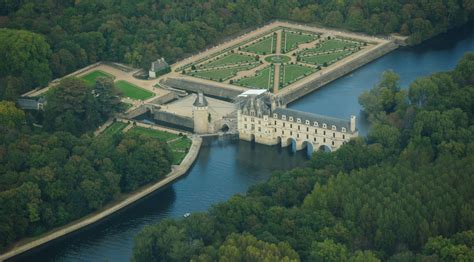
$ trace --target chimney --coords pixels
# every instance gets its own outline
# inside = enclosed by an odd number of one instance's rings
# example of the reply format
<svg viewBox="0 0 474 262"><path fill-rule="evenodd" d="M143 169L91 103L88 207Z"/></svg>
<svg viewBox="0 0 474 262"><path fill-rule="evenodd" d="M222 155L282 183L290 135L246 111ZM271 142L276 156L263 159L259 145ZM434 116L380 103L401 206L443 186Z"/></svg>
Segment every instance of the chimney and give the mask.
<svg viewBox="0 0 474 262"><path fill-rule="evenodd" d="M350 128L351 132L355 132L356 130L356 116L352 115L351 114L350 123Z"/></svg>

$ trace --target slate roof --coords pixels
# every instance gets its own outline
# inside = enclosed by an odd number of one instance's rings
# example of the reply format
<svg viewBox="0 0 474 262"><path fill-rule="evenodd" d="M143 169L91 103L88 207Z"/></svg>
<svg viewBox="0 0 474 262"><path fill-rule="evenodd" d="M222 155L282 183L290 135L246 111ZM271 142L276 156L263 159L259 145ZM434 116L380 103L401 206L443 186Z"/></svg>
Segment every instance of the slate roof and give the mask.
<svg viewBox="0 0 474 262"><path fill-rule="evenodd" d="M152 63L150 71L155 72L157 72L170 66L168 64L164 59L164 57L153 62Z"/></svg>
<svg viewBox="0 0 474 262"><path fill-rule="evenodd" d="M292 121L296 122L298 117L304 125L307 119L310 121L310 125L314 125L314 122L318 122L320 128L324 122L330 130L333 124L339 132L342 127L346 128L346 132L350 132L350 121L348 120L331 117L301 111L285 108L278 108L273 110L273 114L277 114L277 118L281 120L283 115L287 116L286 117L286 121L288 121L290 116L295 120Z"/></svg>
<svg viewBox="0 0 474 262"><path fill-rule="evenodd" d="M208 106L208 103L205 97L202 92L199 92L197 96L195 102L194 100L193 106L198 107L204 107Z"/></svg>

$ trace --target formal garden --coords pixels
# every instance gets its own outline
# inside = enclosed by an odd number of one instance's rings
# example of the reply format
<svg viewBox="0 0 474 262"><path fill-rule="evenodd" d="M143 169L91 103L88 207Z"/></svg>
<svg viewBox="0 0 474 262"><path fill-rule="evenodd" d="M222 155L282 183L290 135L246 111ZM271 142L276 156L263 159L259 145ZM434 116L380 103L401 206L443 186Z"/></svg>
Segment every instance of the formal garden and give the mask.
<svg viewBox="0 0 474 262"><path fill-rule="evenodd" d="M226 84L235 85L255 89L265 89L274 92L293 84L304 78L309 76L318 71L357 52L367 46L367 43L351 39L346 39L325 34L283 27L278 27L256 37L251 38L200 59L181 67L177 71L183 74L194 77Z"/></svg>

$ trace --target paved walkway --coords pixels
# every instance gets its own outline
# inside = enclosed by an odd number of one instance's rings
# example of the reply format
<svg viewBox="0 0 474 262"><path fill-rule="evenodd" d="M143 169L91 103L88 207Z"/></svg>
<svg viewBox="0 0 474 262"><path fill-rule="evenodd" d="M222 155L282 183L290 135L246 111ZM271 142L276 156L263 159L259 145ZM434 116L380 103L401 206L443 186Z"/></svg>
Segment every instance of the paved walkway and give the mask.
<svg viewBox="0 0 474 262"><path fill-rule="evenodd" d="M275 64L274 67L274 76L273 93L276 94L279 92L280 76L280 64ZM278 30L280 31L277 31L277 38L276 51L275 55L280 55L281 53L281 44L282 34L282 30Z"/></svg>

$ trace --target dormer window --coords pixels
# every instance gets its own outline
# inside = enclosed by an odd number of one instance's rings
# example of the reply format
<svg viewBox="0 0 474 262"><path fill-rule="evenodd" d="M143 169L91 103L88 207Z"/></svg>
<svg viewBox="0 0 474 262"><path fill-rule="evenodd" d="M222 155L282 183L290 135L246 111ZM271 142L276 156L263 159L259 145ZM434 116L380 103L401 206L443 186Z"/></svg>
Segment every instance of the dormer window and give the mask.
<svg viewBox="0 0 474 262"><path fill-rule="evenodd" d="M308 120L306 120L305 123L306 125L310 125L310 121Z"/></svg>
<svg viewBox="0 0 474 262"><path fill-rule="evenodd" d="M289 121L293 121L293 117L290 116L289 119Z"/></svg>
<svg viewBox="0 0 474 262"><path fill-rule="evenodd" d="M323 128L327 128L327 124L323 123Z"/></svg>
<svg viewBox="0 0 474 262"><path fill-rule="evenodd" d="M336 130L336 126L334 125L332 125L332 130L336 131L334 130Z"/></svg>
<svg viewBox="0 0 474 262"><path fill-rule="evenodd" d="M274 119L278 118L278 116L275 112L275 114L273 114L273 118L276 118Z"/></svg>
<svg viewBox="0 0 474 262"><path fill-rule="evenodd" d="M301 123L301 119L299 118L297 118L297 123Z"/></svg>
<svg viewBox="0 0 474 262"><path fill-rule="evenodd" d="M284 115L282 115L282 120L286 120L286 116Z"/></svg>
<svg viewBox="0 0 474 262"><path fill-rule="evenodd" d="M314 126L317 127L319 126L318 122L314 122Z"/></svg>
<svg viewBox="0 0 474 262"><path fill-rule="evenodd" d="M346 128L343 127L341 130L344 134L346 132Z"/></svg>

